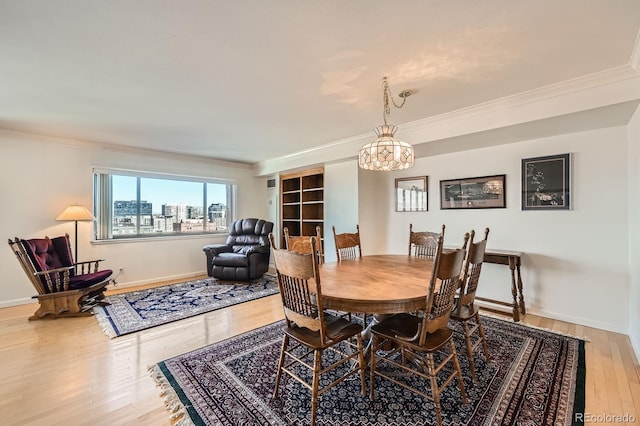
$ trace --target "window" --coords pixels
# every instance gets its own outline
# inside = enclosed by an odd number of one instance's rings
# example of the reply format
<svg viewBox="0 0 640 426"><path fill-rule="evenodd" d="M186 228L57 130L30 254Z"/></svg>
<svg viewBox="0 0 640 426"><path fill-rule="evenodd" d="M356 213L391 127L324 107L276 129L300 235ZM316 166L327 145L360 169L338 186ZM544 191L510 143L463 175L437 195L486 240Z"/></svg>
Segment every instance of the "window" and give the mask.
<svg viewBox="0 0 640 426"><path fill-rule="evenodd" d="M235 216L234 204L236 185L220 180L114 170L96 170L94 172L94 214L97 219L95 234L97 240L210 233L228 233L228 226Z"/></svg>

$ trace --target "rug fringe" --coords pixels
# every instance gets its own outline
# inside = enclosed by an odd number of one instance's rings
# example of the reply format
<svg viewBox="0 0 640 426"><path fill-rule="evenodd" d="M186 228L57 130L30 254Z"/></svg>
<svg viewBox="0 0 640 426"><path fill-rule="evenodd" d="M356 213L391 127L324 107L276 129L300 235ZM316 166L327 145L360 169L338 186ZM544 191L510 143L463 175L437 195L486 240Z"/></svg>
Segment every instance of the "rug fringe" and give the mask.
<svg viewBox="0 0 640 426"><path fill-rule="evenodd" d="M193 422L187 414L186 408L181 401L171 385L162 372L158 365L148 366L149 373L156 383L161 389L160 396L163 397L165 406L170 413L170 419L173 420L179 419L172 426L194 426Z"/></svg>
<svg viewBox="0 0 640 426"><path fill-rule="evenodd" d="M94 314L98 321L99 325L108 338L112 339L118 336L117 335L110 322L102 309Z"/></svg>
<svg viewBox="0 0 640 426"><path fill-rule="evenodd" d="M587 342L591 342L591 339L585 336L578 336L567 333L562 332L548 328L537 326L521 322L517 322L517 324L534 329L545 331L550 333L572 338L578 339ZM489 313L483 312L479 315L491 318L510 322L505 318L505 317Z"/></svg>

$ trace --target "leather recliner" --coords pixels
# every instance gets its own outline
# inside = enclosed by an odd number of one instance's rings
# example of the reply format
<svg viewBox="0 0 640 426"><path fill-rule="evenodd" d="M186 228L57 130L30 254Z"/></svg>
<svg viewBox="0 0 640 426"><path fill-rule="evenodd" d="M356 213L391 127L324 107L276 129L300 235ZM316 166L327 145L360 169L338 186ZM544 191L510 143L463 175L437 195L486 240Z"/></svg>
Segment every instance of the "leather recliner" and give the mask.
<svg viewBox="0 0 640 426"><path fill-rule="evenodd" d="M268 235L272 232L274 224L265 220L253 218L245 218L231 223L229 227L230 232L225 244L208 245L203 247L207 260L207 272L209 276L223 280L240 281L252 280L260 277L269 270L270 246Z"/></svg>

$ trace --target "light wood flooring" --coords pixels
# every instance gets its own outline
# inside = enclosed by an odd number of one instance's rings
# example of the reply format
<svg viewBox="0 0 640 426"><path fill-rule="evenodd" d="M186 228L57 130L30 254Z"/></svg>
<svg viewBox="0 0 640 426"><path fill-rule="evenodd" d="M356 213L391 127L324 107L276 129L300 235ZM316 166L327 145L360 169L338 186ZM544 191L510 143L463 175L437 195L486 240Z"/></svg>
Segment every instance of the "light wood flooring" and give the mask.
<svg viewBox="0 0 640 426"><path fill-rule="evenodd" d="M35 304L0 309L0 425L172 425L171 421L155 383L146 369L163 360L273 322L283 318L279 295L275 295L113 339L107 338L94 317L33 321L26 320L37 309ZM586 346L586 412L595 416L628 414L640 418L640 368L627 336L527 314L522 322L590 339ZM639 420L625 424L640 424Z"/></svg>

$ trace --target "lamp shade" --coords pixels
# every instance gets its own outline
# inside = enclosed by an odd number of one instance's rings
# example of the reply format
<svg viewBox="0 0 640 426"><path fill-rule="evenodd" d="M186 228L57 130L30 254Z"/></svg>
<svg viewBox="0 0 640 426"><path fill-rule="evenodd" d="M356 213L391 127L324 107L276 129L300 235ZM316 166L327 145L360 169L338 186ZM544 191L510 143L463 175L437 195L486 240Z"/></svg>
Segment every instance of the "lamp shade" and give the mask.
<svg viewBox="0 0 640 426"><path fill-rule="evenodd" d="M411 145L395 138L394 134L397 128L396 126L385 124L386 125L376 127L375 132L378 138L371 142L366 144L360 149L358 162L360 168L368 170L381 171L391 171L407 169L414 165L414 150Z"/></svg>
<svg viewBox="0 0 640 426"><path fill-rule="evenodd" d="M62 221L91 221L95 219L92 213L83 205L74 204L67 207L55 220Z"/></svg>

